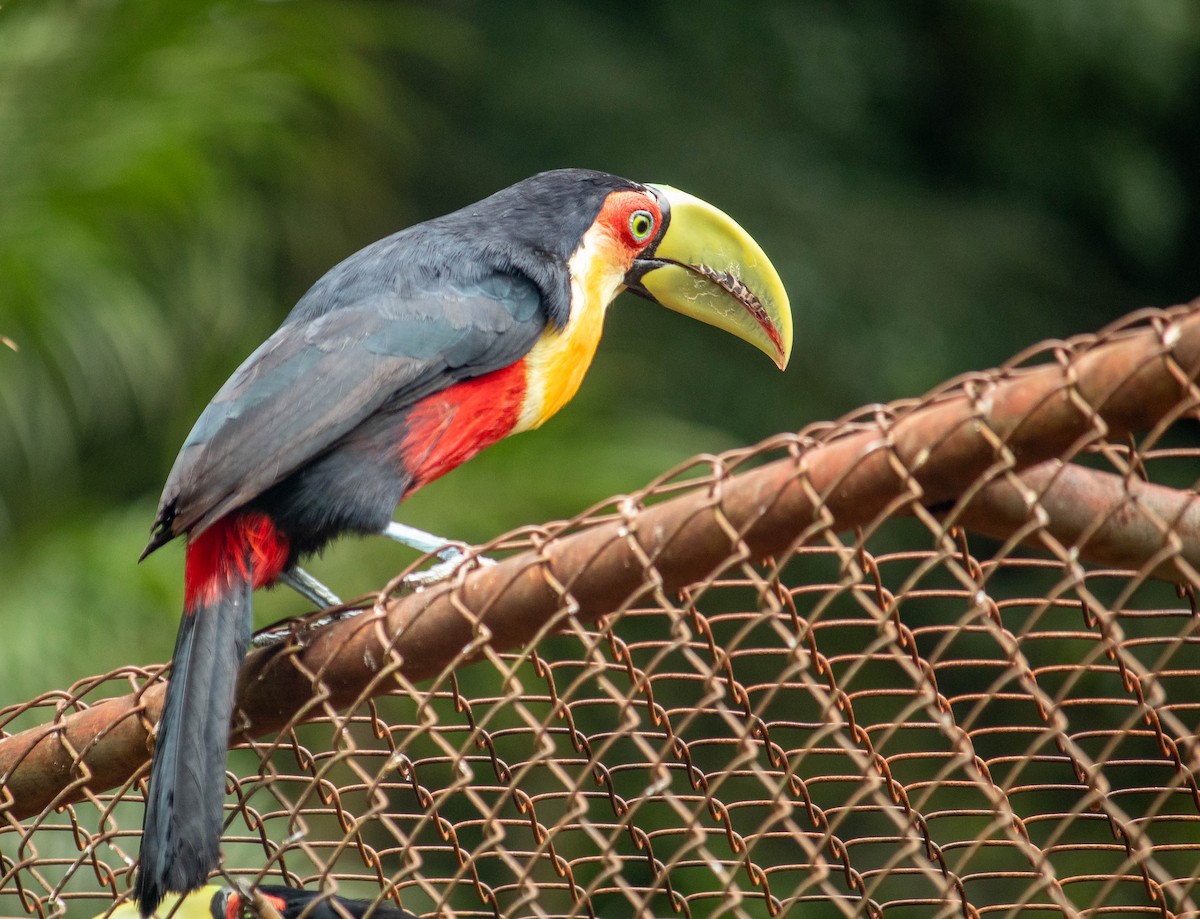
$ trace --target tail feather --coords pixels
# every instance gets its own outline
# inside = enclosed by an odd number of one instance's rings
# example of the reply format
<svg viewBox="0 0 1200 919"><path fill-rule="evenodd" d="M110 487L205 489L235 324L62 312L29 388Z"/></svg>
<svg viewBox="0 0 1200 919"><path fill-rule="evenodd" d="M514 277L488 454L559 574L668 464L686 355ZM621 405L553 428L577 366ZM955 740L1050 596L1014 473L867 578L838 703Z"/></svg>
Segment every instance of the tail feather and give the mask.
<svg viewBox="0 0 1200 919"><path fill-rule="evenodd" d="M211 870L217 866L223 817L226 761L236 679L249 637L250 583L236 583L206 606L186 609L178 635L171 677L159 727L144 816L142 846L136 894L143 916L151 914L167 891L187 891L204 884Z"/></svg>
<svg viewBox="0 0 1200 919"><path fill-rule="evenodd" d="M225 770L237 677L249 638L252 589L275 579L286 562L287 544L262 515L243 515L218 522L188 545L186 599L156 743L145 809L140 863L135 892L142 916L150 916L168 891L184 893L202 885L218 863L225 791Z"/></svg>

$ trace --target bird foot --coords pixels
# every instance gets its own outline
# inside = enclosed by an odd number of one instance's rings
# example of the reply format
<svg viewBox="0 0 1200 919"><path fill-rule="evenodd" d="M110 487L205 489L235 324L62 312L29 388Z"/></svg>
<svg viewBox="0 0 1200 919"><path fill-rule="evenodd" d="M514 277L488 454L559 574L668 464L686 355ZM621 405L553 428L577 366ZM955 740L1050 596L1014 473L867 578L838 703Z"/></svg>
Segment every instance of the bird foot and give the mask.
<svg viewBox="0 0 1200 919"><path fill-rule="evenodd" d="M333 609L341 605L341 599L326 586L303 569L297 566L279 576L279 582L289 586L311 602L319 609L334 610L326 615L305 622L299 629L291 623L278 627L268 628L252 636L249 642L250 649L261 649L279 644L299 632L308 633L340 620L350 618L364 611L359 609ZM436 553L440 561L427 569L410 574L401 581L401 587L415 592L444 581L452 576L465 564L470 563L477 567L488 567L496 564L495 560L484 556L472 556L462 547L439 542L440 550Z"/></svg>
<svg viewBox="0 0 1200 919"><path fill-rule="evenodd" d="M330 589L302 568L297 566L280 574L279 582L290 587L313 604L316 609L329 610L341 606L342 600ZM270 628L252 636L249 643L250 648L255 649L273 646L283 641L295 633L296 629L290 624L282 627ZM302 630L311 631L355 614L359 610L336 610L314 620L305 623Z"/></svg>
<svg viewBox="0 0 1200 919"><path fill-rule="evenodd" d="M496 561L488 557L469 555L464 549L454 546L447 546L437 553L441 561L424 570L408 574L401 582L402 587L417 591L446 580L456 573L464 564L472 563L475 567L495 566Z"/></svg>
<svg viewBox="0 0 1200 919"><path fill-rule="evenodd" d="M362 609L351 608L337 610L315 619L303 621L298 627L295 620L285 620L285 625L266 629L252 636L249 642L249 648L256 649L271 647L284 641L294 635L311 633L333 623L354 617L366 611Z"/></svg>
<svg viewBox="0 0 1200 919"><path fill-rule="evenodd" d="M448 579L467 561L472 561L479 567L494 565L494 560L481 556L468 556L466 546L452 544L438 536L392 520L383 530L383 535L424 553L435 553L441 561L422 571L410 574L401 581L401 588L419 590Z"/></svg>

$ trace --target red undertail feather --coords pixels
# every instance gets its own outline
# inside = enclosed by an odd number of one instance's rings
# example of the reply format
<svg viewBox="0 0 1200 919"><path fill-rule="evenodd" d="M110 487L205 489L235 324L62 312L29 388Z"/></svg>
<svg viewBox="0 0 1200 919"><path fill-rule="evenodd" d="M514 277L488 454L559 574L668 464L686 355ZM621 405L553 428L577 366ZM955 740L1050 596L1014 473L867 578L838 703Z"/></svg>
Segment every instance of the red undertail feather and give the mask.
<svg viewBox="0 0 1200 919"><path fill-rule="evenodd" d="M526 390L526 371L524 359L512 365L455 385L417 403L407 414L405 434L399 446L399 455L404 468L412 478L411 492L461 465L480 451L510 434L519 420Z"/></svg>
<svg viewBox="0 0 1200 919"><path fill-rule="evenodd" d="M288 559L289 540L278 531L269 517L259 513L242 513L228 516L218 520L189 542L186 555L185 578L185 611L211 603L234 583L252 578L252 588L257 589L273 582L282 571Z"/></svg>

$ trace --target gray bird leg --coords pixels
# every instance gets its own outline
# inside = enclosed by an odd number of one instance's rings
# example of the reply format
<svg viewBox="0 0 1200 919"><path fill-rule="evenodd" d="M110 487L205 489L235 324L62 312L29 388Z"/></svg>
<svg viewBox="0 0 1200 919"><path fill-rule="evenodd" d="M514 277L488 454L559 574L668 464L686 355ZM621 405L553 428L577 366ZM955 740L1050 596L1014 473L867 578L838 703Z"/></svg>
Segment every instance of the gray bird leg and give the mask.
<svg viewBox="0 0 1200 919"><path fill-rule="evenodd" d="M425 570L412 573L404 579L405 586L415 589L435 584L452 576L468 559L467 552L438 536L393 520L381 531L383 535L423 553L434 553L442 560ZM342 600L325 585L298 565L279 575L278 581L290 587L320 610L341 606ZM291 635L292 629L269 629L252 637L250 644L251 648L262 648L278 643ZM358 610L345 610L313 621L305 627L306 631L321 627L331 622L357 615ZM474 559L480 566L494 565L494 560L481 556Z"/></svg>
<svg viewBox="0 0 1200 919"><path fill-rule="evenodd" d="M289 587L314 604L316 608L321 609L342 605L342 600L324 584L299 566L295 566L291 570L285 571L280 575L278 580Z"/></svg>
<svg viewBox="0 0 1200 919"><path fill-rule="evenodd" d="M437 553L439 557L445 559L463 554L461 549L449 544L449 541L428 532L392 520L383 530L383 535L423 553Z"/></svg>
<svg viewBox="0 0 1200 919"><path fill-rule="evenodd" d="M311 603L318 609L327 609L342 605L341 599L323 583L299 566L279 574L278 581L290 587ZM279 643L291 634L291 628L265 630L253 636L250 641L250 648L263 648ZM308 624L306 630L315 629L355 613L357 611L345 611L340 613L322 617Z"/></svg>

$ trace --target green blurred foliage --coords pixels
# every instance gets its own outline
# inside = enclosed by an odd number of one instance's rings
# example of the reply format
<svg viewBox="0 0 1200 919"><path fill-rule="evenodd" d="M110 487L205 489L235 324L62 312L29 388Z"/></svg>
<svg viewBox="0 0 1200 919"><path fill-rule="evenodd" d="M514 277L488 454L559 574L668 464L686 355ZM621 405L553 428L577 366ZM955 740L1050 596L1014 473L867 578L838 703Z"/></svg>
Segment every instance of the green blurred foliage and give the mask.
<svg viewBox="0 0 1200 919"><path fill-rule="evenodd" d="M512 527L571 515L612 493L632 489L692 454L746 443L872 402L918 394L957 372L991 366L1036 340L1090 330L1142 304L1170 304L1200 293L1200 8L1189 0L997 0L616 4L523 0L511 3L209 2L46 2L0 6L0 329L20 350L0 349L0 617L0 705L121 665L167 658L181 598L182 551L174 546L135 566L165 472L190 424L218 385L323 271L356 248L406 224L450 210L540 169L577 164L684 187L730 211L770 252L792 293L798 336L792 368L782 377L754 351L631 297L613 309L601 353L579 398L544 429L500 445L412 499L402 518L454 537L481 541ZM314 568L346 596L376 588L413 556L380 540L341 544ZM278 592L257 601L259 623L304 608L297 598Z"/></svg>

